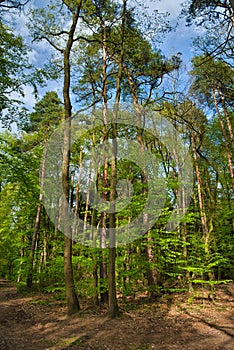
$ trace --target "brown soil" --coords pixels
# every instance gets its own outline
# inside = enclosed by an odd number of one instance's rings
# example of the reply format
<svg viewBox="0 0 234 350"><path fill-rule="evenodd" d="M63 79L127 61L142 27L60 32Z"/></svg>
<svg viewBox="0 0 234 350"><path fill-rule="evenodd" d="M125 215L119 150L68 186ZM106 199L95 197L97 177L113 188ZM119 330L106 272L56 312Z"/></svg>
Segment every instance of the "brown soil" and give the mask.
<svg viewBox="0 0 234 350"><path fill-rule="evenodd" d="M206 290L200 289L193 293L166 295L159 300L152 302L147 298L125 304L120 304L122 314L120 318L112 320L108 319L105 308L94 310L88 307L83 307L81 314L67 318L65 306L51 297L39 294L24 296L18 293L12 283L0 280L0 350L38 350L42 349L55 350L69 349L132 350L154 349L167 350L182 349L196 350L200 349L207 350L234 350L234 315L233 311L234 295L234 283L216 286L216 295L213 299Z"/></svg>

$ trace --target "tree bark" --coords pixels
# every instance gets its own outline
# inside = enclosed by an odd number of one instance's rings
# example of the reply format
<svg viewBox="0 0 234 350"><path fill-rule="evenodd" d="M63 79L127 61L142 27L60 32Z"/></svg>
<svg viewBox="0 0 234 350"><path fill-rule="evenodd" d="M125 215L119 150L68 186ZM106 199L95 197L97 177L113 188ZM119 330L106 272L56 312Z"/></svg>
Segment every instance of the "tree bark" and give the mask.
<svg viewBox="0 0 234 350"><path fill-rule="evenodd" d="M134 83L133 79L128 69L125 67L125 72L127 76L130 89L131 93L136 114L137 137L137 140L140 145L141 149L142 157L144 157L144 141L142 136L142 132L141 128L142 128L141 112L138 99L136 87ZM145 254L150 267L147 272L147 277L148 285L151 290L151 294L154 295L153 288L157 285L158 281L158 273L156 268L151 268L152 264L155 260L154 253L152 247L152 238L150 235L150 231L147 234L147 244L145 250ZM146 174L142 174L142 184L143 188L142 193L146 193L147 189L146 188L148 181ZM143 217L143 223L146 223L148 220L148 215L146 212Z"/></svg>
<svg viewBox="0 0 234 350"><path fill-rule="evenodd" d="M221 99L222 106L226 121L229 133L231 144L233 154L234 156L234 137L231 123L228 111L226 107L225 98L221 91L219 90L218 92Z"/></svg>
<svg viewBox="0 0 234 350"><path fill-rule="evenodd" d="M193 155L195 166L196 175L197 179L198 197L200 210L201 220L203 235L205 246L205 252L209 254L209 233L208 229L206 212L205 211L203 198L202 191L202 184L201 175L198 162L198 158L197 156L195 138L194 131L192 131L191 134L191 140L193 152Z"/></svg>
<svg viewBox="0 0 234 350"><path fill-rule="evenodd" d="M228 161L229 172L231 179L232 187L233 193L234 191L234 175L232 159L230 150L229 146L228 137L226 132L225 127L219 108L215 92L215 91L212 87L212 94L214 102L218 116L222 131L225 143L225 145Z"/></svg>
<svg viewBox="0 0 234 350"><path fill-rule="evenodd" d="M37 210L34 229L31 246L31 250L28 269L27 283L27 287L30 288L32 287L33 279L34 262L36 249L38 234L39 233L40 221L41 211L42 205L41 203L43 199L43 194L45 175L45 168L47 153L47 137L45 137L44 142L43 156L42 160L41 173L40 190L39 199Z"/></svg>
<svg viewBox="0 0 234 350"><path fill-rule="evenodd" d="M117 174L117 123L119 107L120 98L121 94L121 85L123 68L124 52L125 31L126 9L127 0L123 0L122 16L121 31L121 47L120 56L118 64L118 71L116 81L116 92L114 109L113 113L112 128L112 149L111 170L110 193L110 237L109 260L108 278L109 308L109 316L112 318L118 317L119 313L116 292L115 268L116 252L116 227L115 202L116 196Z"/></svg>
<svg viewBox="0 0 234 350"><path fill-rule="evenodd" d="M104 147L107 147L108 128L107 107L107 46L106 27L105 22L102 25L102 50L103 58L102 56L103 61L102 68L102 81L103 85L102 90L102 105L103 129L103 139ZM102 175L102 185L103 189L102 196L104 202L108 201L107 200L108 194L107 187L108 189L108 157L106 154L104 161L104 167ZM102 249L106 249L106 228L107 214L105 210L101 213L100 230L100 245ZM107 279L107 271L106 264L104 260L104 254L102 254L102 260L100 263L100 280L101 278L100 285ZM108 302L108 291L101 289L100 296L102 303Z"/></svg>
<svg viewBox="0 0 234 350"><path fill-rule="evenodd" d="M79 193L81 181L82 174L83 168L83 163L82 156L83 158L83 153L82 146L80 150L79 161L79 174L75 190L75 197L76 201L74 213L73 231L73 237L77 237L76 236L78 233L77 226L79 218Z"/></svg>
<svg viewBox="0 0 234 350"><path fill-rule="evenodd" d="M70 56L74 40L74 36L78 21L82 3L81 0L73 11L72 16L72 23L70 29L66 46L63 53L64 69L63 97L64 101L65 115L65 122L63 140L63 151L62 174L63 197L62 204L62 212L64 240L64 265L65 285L66 291L67 311L68 315L73 314L80 310L80 307L74 284L72 261L72 232L69 220L69 182L70 178L69 174L70 158L71 129L71 123L72 109L70 97Z"/></svg>

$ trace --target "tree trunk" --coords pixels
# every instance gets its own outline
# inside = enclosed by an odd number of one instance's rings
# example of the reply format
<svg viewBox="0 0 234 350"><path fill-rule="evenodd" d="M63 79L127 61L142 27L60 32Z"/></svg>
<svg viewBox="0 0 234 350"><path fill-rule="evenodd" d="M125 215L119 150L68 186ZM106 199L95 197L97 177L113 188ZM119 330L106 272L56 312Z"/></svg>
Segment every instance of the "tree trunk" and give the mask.
<svg viewBox="0 0 234 350"><path fill-rule="evenodd" d="M93 278L94 282L93 284L94 290L93 299L94 305L98 306L99 305L98 290L98 265L96 259L97 261L97 258L95 254L95 251L93 254L93 258L95 262L93 268Z"/></svg>
<svg viewBox="0 0 234 350"><path fill-rule="evenodd" d="M65 119L63 143L63 151L62 174L63 197L62 202L62 218L63 222L64 244L64 268L65 282L67 306L67 311L68 315L73 314L80 310L80 307L74 284L72 261L72 232L69 220L69 178L70 154L71 132L71 123L72 109L70 97L70 56L74 40L74 36L77 25L81 7L82 1L80 1L76 9L73 10L72 18L72 22L69 33L67 44L63 54L64 62L64 78L63 93L65 113Z"/></svg>
<svg viewBox="0 0 234 350"><path fill-rule="evenodd" d="M147 276L146 274L149 290L150 294L152 297L156 295L155 287L158 285L158 273L157 269L152 267L153 264L155 264L155 258L153 250L154 243L150 233L150 230L147 234L147 239L146 252L146 256L149 266L149 267L147 270Z"/></svg>
<svg viewBox="0 0 234 350"><path fill-rule="evenodd" d="M24 236L22 234L21 239L20 255L20 263L18 272L17 277L17 282L18 284L21 280L21 277L23 262L25 255L25 247L24 249L25 244L24 240Z"/></svg>
<svg viewBox="0 0 234 350"><path fill-rule="evenodd" d="M107 115L107 48L106 27L104 22L102 25L102 50L103 58L102 56L103 61L102 68L102 80L103 84L102 91L102 105L103 129L103 141L104 147L107 147L108 120ZM102 260L100 263L100 287L101 285L100 298L102 303L108 302L108 291L102 289L102 284L107 278L107 271L106 264L104 260L104 254L102 254ZM104 161L104 167L102 175L102 186L103 190L102 195L103 201L106 202L108 197L108 157L106 154ZM106 248L106 230L107 214L104 210L101 215L100 226L100 247L104 249Z"/></svg>
<svg viewBox="0 0 234 350"><path fill-rule="evenodd" d="M182 222L180 226L179 228L178 226L179 236L181 232L181 235L183 243L183 247L182 249L184 261L185 268L187 268L188 264L188 259L187 238L187 227L186 222ZM186 196L185 187L183 186L182 185L181 192L180 194L177 188L176 191L176 197L180 196L181 201L180 204L179 208L177 208L178 212L178 215L180 215L180 211L182 207L182 213L184 217L186 213ZM173 152L176 163L177 171L177 173L175 169L174 174L174 175L175 181L177 176L181 179L182 177L182 171L176 148L173 147ZM190 275L189 271L186 270L185 275L186 279L188 280ZM176 123L174 126L175 130L176 128Z"/></svg>
<svg viewBox="0 0 234 350"><path fill-rule="evenodd" d="M36 216L34 229L31 246L31 250L28 269L27 283L27 287L30 288L32 287L33 279L34 261L38 235L39 231L40 224L41 208L41 203L43 199L43 194L45 175L45 168L47 153L47 137L45 137L44 141L44 145L42 162L41 171L40 190L39 199Z"/></svg>
<svg viewBox="0 0 234 350"><path fill-rule="evenodd" d="M200 210L201 220L203 235L204 244L206 261L208 262L210 255L210 238L213 228L212 219L210 222L209 228L208 230L208 225L207 216L205 210L204 201L202 191L202 184L201 175L198 162L195 140L194 131L192 131L191 136L191 141L193 150L193 154L197 179L198 197ZM213 278L213 274L212 271L208 271L208 275L210 280L214 279Z"/></svg>
<svg viewBox="0 0 234 350"><path fill-rule="evenodd" d="M137 140L140 145L141 149L142 157L144 157L144 141L142 135L142 129L141 131L142 126L141 113L138 99L136 87L134 83L133 79L130 73L126 67L125 72L127 76L128 80L135 110L136 114L137 137ZM146 257L149 263L149 268L147 272L147 277L148 285L152 291L157 284L158 280L158 273L156 268L151 269L152 263L155 259L152 247L152 237L150 237L150 231L147 234L147 241L148 243L145 250ZM142 192L143 194L147 192L146 186L148 182L147 175L143 174L141 179L143 188ZM143 220L143 224L148 222L148 214L144 212Z"/></svg>
<svg viewBox="0 0 234 350"><path fill-rule="evenodd" d="M113 318L118 317L119 313L116 294L115 268L116 250L116 228L115 203L116 195L117 173L116 157L117 155L117 132L116 125L114 122L112 125L112 138L113 136L112 142L113 148L112 152L111 169L110 197L110 245L109 251L108 280L109 314L110 317Z"/></svg>
<svg viewBox="0 0 234 350"><path fill-rule="evenodd" d="M121 47L120 56L118 64L118 71L116 81L116 92L114 110L112 124L112 148L111 171L110 194L110 237L109 260L108 278L109 308L109 316L112 318L118 317L119 313L116 292L116 273L115 269L116 251L116 227L115 202L116 196L117 174L117 124L120 98L121 94L121 85L123 68L124 50L125 28L126 10L126 6L127 0L123 0L122 16L121 33Z"/></svg>
<svg viewBox="0 0 234 350"><path fill-rule="evenodd" d="M119 315L119 311L117 301L116 292L116 288L115 269L116 249L116 247L110 247L109 250L109 263L108 268L109 266L108 273L108 294L109 314L110 318L114 318L118 316ZM115 238L115 233L112 233L112 239L114 242Z"/></svg>
<svg viewBox="0 0 234 350"><path fill-rule="evenodd" d="M234 157L234 137L231 123L228 111L226 107L225 98L223 94L222 94L220 90L218 92L221 99L221 101L225 117L229 133L231 144L233 155Z"/></svg>
<svg viewBox="0 0 234 350"><path fill-rule="evenodd" d="M199 167L195 141L194 131L192 131L191 134L191 141L193 150L193 154L195 166L196 175L197 179L198 197L200 210L201 220L203 235L205 246L205 252L209 254L209 233L207 223L207 218L205 210L204 205L202 190L202 184L201 175Z"/></svg>
<svg viewBox="0 0 234 350"><path fill-rule="evenodd" d="M77 227L79 218L79 192L81 181L81 179L83 167L82 161L83 153L82 147L80 150L79 161L79 174L75 190L75 197L76 201L74 213L73 231L73 238L75 238L78 233Z"/></svg>
<svg viewBox="0 0 234 350"><path fill-rule="evenodd" d="M89 211L89 207L90 193L90 189L91 175L91 171L90 171L88 179L87 188L86 201L85 205L84 222L83 228L84 236L83 234L85 240L86 235L87 223Z"/></svg>
<svg viewBox="0 0 234 350"><path fill-rule="evenodd" d="M233 193L234 191L234 174L232 160L227 134L225 128L222 117L219 110L218 103L216 97L215 91L216 90L212 89L212 94L214 102L218 116L222 131L225 143L226 150L228 161L229 171L231 179L232 187Z"/></svg>

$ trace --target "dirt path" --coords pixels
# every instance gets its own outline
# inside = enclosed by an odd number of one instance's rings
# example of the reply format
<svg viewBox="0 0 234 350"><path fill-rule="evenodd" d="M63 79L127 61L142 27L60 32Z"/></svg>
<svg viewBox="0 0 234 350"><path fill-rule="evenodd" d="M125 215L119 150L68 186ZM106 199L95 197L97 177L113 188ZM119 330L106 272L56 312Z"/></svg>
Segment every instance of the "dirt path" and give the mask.
<svg viewBox="0 0 234 350"><path fill-rule="evenodd" d="M55 350L77 349L116 350L147 350L151 349L170 350L196 350L200 349L207 350L234 350L234 314L233 310L234 296L234 283L218 286L216 292L216 297L213 302L209 300L207 292L202 290L192 295L187 294L167 296L154 303L144 300L135 304L122 305L123 313L119 319L109 320L106 316L105 310L92 311L88 308L78 316L67 318L64 306L50 297L39 294L27 297L20 295L12 284L6 281L0 281L0 350L38 350L42 349Z"/></svg>

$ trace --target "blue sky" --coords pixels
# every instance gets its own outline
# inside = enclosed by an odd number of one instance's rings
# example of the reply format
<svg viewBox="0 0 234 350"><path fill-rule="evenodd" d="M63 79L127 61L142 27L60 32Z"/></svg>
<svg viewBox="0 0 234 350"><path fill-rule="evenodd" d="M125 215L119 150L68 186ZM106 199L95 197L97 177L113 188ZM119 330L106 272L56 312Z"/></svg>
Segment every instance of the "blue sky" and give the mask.
<svg viewBox="0 0 234 350"><path fill-rule="evenodd" d="M174 30L167 34L160 47L164 54L170 56L178 52L182 52L182 58L185 70L189 68L189 62L194 53L192 49L192 40L197 34L197 28L193 27L185 27L185 19L180 19L175 32ZM178 17L181 11L181 6L182 0L177 1L175 0L146 0L145 3L149 7L148 12L150 13L157 8L159 12L166 13L170 13L169 20L174 27L178 21ZM39 67L46 58L48 53L48 47L44 41L36 44L32 45L32 50L29 55L31 63ZM25 38L30 42L28 31L26 24L27 19L26 10L18 16L16 16L14 22L16 30ZM36 101L33 95L33 89L30 87L25 87L25 95L24 102L27 108L32 109ZM46 92L44 91L54 90L59 92L61 89L56 82L48 82L47 86L39 91L41 96ZM35 0L29 4L36 7L44 5L48 2L47 0L43 1Z"/></svg>

